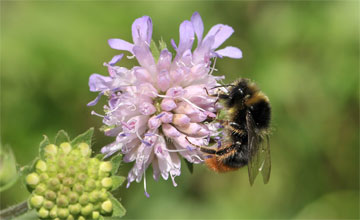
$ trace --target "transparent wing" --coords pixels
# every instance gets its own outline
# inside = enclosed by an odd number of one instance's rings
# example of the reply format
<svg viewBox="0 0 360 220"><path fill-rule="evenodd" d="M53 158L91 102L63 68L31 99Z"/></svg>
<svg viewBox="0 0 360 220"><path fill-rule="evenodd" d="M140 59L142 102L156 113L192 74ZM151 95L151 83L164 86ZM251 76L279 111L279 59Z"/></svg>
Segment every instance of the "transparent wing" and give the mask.
<svg viewBox="0 0 360 220"><path fill-rule="evenodd" d="M256 134L255 129L255 123L251 115L250 111L248 111L246 117L247 126L248 140L248 152L249 156L248 167L249 180L251 185L253 185L254 181L257 176L259 172L259 168L261 164L261 159L259 153L258 155L259 149L259 141L260 143L259 136Z"/></svg>
<svg viewBox="0 0 360 220"><path fill-rule="evenodd" d="M255 123L250 112L251 111L247 111L246 120L247 124L248 140L248 147L249 157L248 166L249 180L251 185L253 185L254 181L260 171L263 177L263 181L265 184L269 181L271 169L271 163L269 138L266 134L265 139L259 134L258 135L255 125Z"/></svg>
<svg viewBox="0 0 360 220"><path fill-rule="evenodd" d="M269 179L270 179L271 167L271 161L270 148L270 144L269 137L270 136L266 135L265 140L264 139L261 143L261 153L263 160L262 165L260 168L261 174L262 172L263 180L264 184L268 183Z"/></svg>

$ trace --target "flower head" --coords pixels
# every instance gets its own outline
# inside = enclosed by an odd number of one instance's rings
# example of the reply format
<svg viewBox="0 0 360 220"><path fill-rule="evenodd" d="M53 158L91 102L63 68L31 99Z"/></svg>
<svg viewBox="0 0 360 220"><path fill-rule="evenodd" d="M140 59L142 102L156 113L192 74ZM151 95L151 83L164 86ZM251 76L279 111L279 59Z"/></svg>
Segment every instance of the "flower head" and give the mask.
<svg viewBox="0 0 360 220"><path fill-rule="evenodd" d="M207 94L213 92L212 88L217 85L219 80L225 78L212 75L214 68L210 59L217 57L221 58L225 56L233 58L242 58L242 53L238 48L228 47L218 50L217 49L233 32L232 28L226 25L220 24L213 26L203 39L203 23L199 14L195 12L190 21L186 20L180 24L180 39L177 45L173 39L171 43L176 52L175 56L169 51L164 42L160 41L160 51L152 40L152 22L150 17L146 16L136 19L132 26L133 44L120 39L109 39L110 48L130 52L137 60L140 65L129 69L114 65L123 58L123 54L117 55L110 62L103 64L108 67L109 76L102 76L98 74L91 75L89 81L90 91L99 92L99 96L87 105L95 105L102 95L108 96L108 104L104 106L105 114L103 118L105 135L117 137L114 142L102 148L102 152L108 157L118 151L124 154L124 162L135 162L128 175L128 186L132 181L140 182L144 176L144 186L147 197L145 171L151 164L153 169L153 177L156 181L160 176L165 180L170 178L176 187L175 177L180 175L181 156L191 163L203 163L203 156L199 150L191 144L202 145L207 145L207 137L215 132L205 121L210 118L214 118L219 107L216 102L216 98ZM192 50L196 34L197 40L197 49Z"/></svg>

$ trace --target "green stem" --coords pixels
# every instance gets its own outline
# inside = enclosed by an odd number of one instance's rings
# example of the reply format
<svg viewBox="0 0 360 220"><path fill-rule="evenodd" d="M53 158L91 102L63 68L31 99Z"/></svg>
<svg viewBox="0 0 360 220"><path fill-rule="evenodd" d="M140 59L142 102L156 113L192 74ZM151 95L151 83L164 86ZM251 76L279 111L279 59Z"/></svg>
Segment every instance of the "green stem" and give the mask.
<svg viewBox="0 0 360 220"><path fill-rule="evenodd" d="M5 220L13 218L20 215L24 213L28 210L28 206L27 201L25 201L13 206L12 206L0 211L0 219L4 219Z"/></svg>

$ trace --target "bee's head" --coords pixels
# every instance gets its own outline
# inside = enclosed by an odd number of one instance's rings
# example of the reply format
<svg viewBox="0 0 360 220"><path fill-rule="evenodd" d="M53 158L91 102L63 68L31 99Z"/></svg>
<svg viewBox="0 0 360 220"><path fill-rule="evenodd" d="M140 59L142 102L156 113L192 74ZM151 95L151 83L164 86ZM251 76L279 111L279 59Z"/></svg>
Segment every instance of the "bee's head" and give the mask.
<svg viewBox="0 0 360 220"><path fill-rule="evenodd" d="M247 79L242 79L237 82L229 87L228 104L229 106L233 106L236 103L243 103L246 98L250 97L253 93L252 89L249 86L250 81Z"/></svg>

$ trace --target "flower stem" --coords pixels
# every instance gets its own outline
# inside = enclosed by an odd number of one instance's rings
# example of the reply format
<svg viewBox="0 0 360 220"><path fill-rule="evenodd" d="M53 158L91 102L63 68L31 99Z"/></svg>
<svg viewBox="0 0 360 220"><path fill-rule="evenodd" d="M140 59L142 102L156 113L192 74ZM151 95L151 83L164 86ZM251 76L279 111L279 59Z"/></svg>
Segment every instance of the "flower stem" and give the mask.
<svg viewBox="0 0 360 220"><path fill-rule="evenodd" d="M4 219L4 220L13 218L20 215L24 213L28 210L28 206L27 201L24 201L18 204L7 208L0 211L0 219Z"/></svg>

